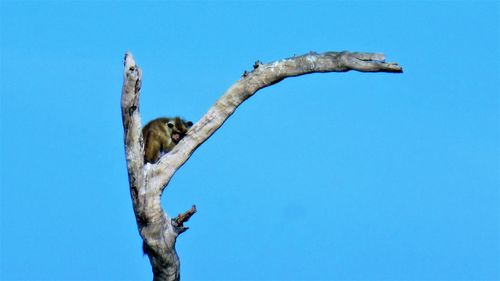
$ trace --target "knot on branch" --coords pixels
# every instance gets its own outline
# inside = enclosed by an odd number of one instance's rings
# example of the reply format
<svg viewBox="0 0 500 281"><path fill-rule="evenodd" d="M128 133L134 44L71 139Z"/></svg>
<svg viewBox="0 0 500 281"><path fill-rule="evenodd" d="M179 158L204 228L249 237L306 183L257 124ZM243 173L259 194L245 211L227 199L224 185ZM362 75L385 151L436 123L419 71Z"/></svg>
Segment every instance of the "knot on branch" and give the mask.
<svg viewBox="0 0 500 281"><path fill-rule="evenodd" d="M190 228L184 226L183 223L188 221L190 218L197 210L195 205L193 205L190 209L174 218L171 221L172 225L174 229L177 234L180 234L184 232Z"/></svg>
<svg viewBox="0 0 500 281"><path fill-rule="evenodd" d="M135 87L135 91L136 95L139 95L142 84L142 80L140 79L140 75L136 82Z"/></svg>
<svg viewBox="0 0 500 281"><path fill-rule="evenodd" d="M137 107L138 106L131 106L128 110L128 111L129 116L133 116L131 115L136 111Z"/></svg>
<svg viewBox="0 0 500 281"><path fill-rule="evenodd" d="M258 60L254 63L253 68L253 69L257 69L259 66L263 64L260 60Z"/></svg>

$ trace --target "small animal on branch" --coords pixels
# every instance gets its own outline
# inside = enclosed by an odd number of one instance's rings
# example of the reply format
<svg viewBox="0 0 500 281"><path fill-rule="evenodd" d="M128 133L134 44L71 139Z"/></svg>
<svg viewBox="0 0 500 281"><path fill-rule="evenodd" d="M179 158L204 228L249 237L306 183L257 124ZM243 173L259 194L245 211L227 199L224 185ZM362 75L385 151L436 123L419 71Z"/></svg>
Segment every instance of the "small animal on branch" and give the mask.
<svg viewBox="0 0 500 281"><path fill-rule="evenodd" d="M142 130L144 143L144 163L156 163L162 155L171 151L174 147L186 134L188 130L193 124L191 121L186 121L179 117L167 118L169 117L162 117L153 120L144 126Z"/></svg>

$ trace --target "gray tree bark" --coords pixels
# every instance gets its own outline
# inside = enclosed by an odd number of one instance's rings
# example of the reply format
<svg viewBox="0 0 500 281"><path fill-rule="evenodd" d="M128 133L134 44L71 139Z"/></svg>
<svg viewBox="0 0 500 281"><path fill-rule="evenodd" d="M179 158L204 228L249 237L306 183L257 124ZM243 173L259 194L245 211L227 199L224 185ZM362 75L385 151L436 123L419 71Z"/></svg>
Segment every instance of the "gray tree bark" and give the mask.
<svg viewBox="0 0 500 281"><path fill-rule="evenodd" d="M175 248L177 236L188 229L183 224L197 211L195 206L174 218L170 218L161 206L160 199L164 189L176 171L188 160L192 153L216 131L229 118L239 105L259 90L279 82L286 78L319 72L344 72L352 70L364 72L383 72L402 73L402 68L396 63L385 62L383 54L348 52L343 52L328 52L320 54L312 52L301 56L297 56L265 64L258 61L254 64L254 69L249 72L245 71L241 79L234 84L223 94L200 120L190 129L185 137L170 152L165 155L155 164L144 164L144 147L141 120L139 112L139 101L141 82L141 70L137 65L131 53L126 53L124 61L124 80L121 99L122 119L124 127L124 140L130 192L139 233L143 240L144 250L150 260L155 281L180 280L180 263Z"/></svg>

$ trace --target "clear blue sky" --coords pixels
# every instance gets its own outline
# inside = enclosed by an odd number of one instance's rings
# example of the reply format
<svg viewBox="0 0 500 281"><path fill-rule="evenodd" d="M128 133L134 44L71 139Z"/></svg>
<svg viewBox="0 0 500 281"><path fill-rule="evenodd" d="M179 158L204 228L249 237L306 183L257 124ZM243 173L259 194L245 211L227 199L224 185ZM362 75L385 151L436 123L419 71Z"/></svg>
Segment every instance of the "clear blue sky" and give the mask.
<svg viewBox="0 0 500 281"><path fill-rule="evenodd" d="M311 75L289 79L260 92L243 104L221 129L199 149L173 179L161 201L172 217L196 203L199 211L187 225L191 228L178 239L177 247L185 280L500 280L500 5L498 1L254 1L169 2L165 1L1 1L0 7L0 143L1 149L0 280L150 280L152 275L148 259L143 255L130 200L124 154L120 106L123 53L130 49L143 69L141 111L144 122L159 116L179 115L196 122L216 99L257 60L267 62L311 51L346 50L386 53L388 60L403 64L405 74L336 73Z"/></svg>

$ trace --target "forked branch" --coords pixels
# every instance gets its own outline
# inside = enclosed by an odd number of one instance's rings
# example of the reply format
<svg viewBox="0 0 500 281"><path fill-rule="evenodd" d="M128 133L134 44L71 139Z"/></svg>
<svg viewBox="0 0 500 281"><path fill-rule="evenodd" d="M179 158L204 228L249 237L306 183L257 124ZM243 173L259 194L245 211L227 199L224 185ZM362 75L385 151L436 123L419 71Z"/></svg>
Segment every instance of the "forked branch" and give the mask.
<svg viewBox="0 0 500 281"><path fill-rule="evenodd" d="M197 211L195 206L171 220L161 207L160 198L164 189L176 171L188 160L192 153L216 131L233 113L239 105L259 90L279 82L285 78L318 72L344 72L352 70L367 72L388 72L399 73L403 70L398 64L385 62L383 54L340 52L328 52L320 54L311 53L265 64L258 61L254 64L254 69L249 72L245 71L241 79L231 86L215 103L201 119L191 128L187 134L170 152L165 155L155 164L144 164L144 151L139 110L139 101L141 82L141 72L130 53L126 54L124 64L124 81L121 100L122 116L124 128L124 139L130 191L139 232L144 242L143 249L150 259L155 280L180 280L180 264L175 248L176 237L188 229L184 224Z"/></svg>

